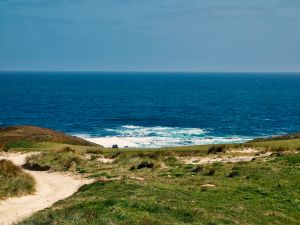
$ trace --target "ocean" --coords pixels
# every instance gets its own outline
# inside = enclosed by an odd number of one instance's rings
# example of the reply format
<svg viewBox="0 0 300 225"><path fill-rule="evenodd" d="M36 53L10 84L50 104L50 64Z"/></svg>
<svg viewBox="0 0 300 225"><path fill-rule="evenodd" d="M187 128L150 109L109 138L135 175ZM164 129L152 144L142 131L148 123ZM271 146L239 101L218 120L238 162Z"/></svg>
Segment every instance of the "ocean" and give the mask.
<svg viewBox="0 0 300 225"><path fill-rule="evenodd" d="M106 146L117 144L121 147L125 146L134 147L159 147L219 143L233 143L244 142L253 138L290 133L300 131L300 74L265 74L253 73L249 74L227 73L136 73L56 72L0 72L0 126L17 125L35 125L58 130L90 140Z"/></svg>

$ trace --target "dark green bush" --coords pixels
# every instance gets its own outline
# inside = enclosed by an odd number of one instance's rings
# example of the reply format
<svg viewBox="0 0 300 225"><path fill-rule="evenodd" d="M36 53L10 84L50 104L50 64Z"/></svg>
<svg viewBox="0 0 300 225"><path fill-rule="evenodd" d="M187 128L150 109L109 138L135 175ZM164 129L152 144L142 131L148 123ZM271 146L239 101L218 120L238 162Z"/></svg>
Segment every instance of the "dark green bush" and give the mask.
<svg viewBox="0 0 300 225"><path fill-rule="evenodd" d="M226 149L226 145L214 145L210 147L209 148L207 152L209 154L214 154L222 152L224 153Z"/></svg>
<svg viewBox="0 0 300 225"><path fill-rule="evenodd" d="M46 171L50 170L50 166L46 165L40 165L39 163L35 162L26 162L22 167L25 169L35 171Z"/></svg>
<svg viewBox="0 0 300 225"><path fill-rule="evenodd" d="M239 172L236 170L234 170L230 172L227 176L227 177L232 178L239 176Z"/></svg>
<svg viewBox="0 0 300 225"><path fill-rule="evenodd" d="M146 162L141 162L137 167L137 169L150 168L154 168L154 163L150 162L148 162L144 161Z"/></svg>

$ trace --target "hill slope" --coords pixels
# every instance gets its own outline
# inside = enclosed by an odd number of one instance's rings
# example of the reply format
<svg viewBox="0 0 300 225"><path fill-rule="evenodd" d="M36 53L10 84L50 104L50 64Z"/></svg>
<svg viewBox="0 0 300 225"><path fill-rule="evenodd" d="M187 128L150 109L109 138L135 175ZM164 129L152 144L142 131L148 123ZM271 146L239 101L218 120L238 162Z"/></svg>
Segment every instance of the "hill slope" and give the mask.
<svg viewBox="0 0 300 225"><path fill-rule="evenodd" d="M61 132L55 131L50 129L37 127L33 126L10 126L8 127L0 128L0 147L6 145L6 144L18 141L27 141L35 143L38 142L52 142L68 144L76 145L89 146L97 146L97 144L95 144L80 138L65 134Z"/></svg>
<svg viewBox="0 0 300 225"><path fill-rule="evenodd" d="M248 143L255 142L259 142L272 141L287 140L300 139L300 133L292 133L294 134L289 134L285 135L277 136L265 138L259 138L252 140L248 141Z"/></svg>

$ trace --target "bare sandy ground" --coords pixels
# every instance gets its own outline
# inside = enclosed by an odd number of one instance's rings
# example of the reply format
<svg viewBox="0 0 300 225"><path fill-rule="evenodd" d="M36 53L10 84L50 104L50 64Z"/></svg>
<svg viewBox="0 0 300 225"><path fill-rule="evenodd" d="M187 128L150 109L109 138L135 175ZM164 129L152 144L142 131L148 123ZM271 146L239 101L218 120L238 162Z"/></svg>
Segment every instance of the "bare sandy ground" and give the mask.
<svg viewBox="0 0 300 225"><path fill-rule="evenodd" d="M229 163L246 162L254 160L255 158L266 157L271 155L273 153L269 152L258 154L257 154L259 151L255 149L245 149L243 150L233 150L229 152L224 155L212 155L205 157L182 157L177 159L181 160L183 163L188 164L210 164L219 162L222 163ZM237 156L233 156L229 154L231 153L243 153L244 155Z"/></svg>
<svg viewBox="0 0 300 225"><path fill-rule="evenodd" d="M60 200L68 197L75 193L82 185L87 184L93 182L90 180L84 179L60 173L55 173L32 171L26 171L26 172L33 176L36 182L36 191L34 195L30 195L19 197L9 198L0 202L0 225L9 225L19 221L29 216L38 211L50 207L54 203ZM25 159L28 154L0 154L0 159L7 159L12 161L17 165L22 165L25 161Z"/></svg>

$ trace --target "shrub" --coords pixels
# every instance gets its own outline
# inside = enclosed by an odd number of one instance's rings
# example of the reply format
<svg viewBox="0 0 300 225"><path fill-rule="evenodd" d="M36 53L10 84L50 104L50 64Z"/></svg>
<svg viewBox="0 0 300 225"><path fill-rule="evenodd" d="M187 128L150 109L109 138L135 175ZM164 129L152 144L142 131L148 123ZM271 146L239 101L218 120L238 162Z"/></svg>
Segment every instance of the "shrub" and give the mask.
<svg viewBox="0 0 300 225"><path fill-rule="evenodd" d="M77 154L72 151L66 150L62 151L52 152L46 152L36 155L34 155L27 157L26 162L26 166L33 169L48 169L48 166L50 166L51 170L56 171L65 171L70 169L71 167L74 171L74 165L79 166L81 166L84 162L84 160Z"/></svg>
<svg viewBox="0 0 300 225"><path fill-rule="evenodd" d="M50 166L46 165L40 165L39 163L35 162L27 162L22 166L25 170L26 169L33 171L46 171L50 170Z"/></svg>
<svg viewBox="0 0 300 225"><path fill-rule="evenodd" d="M14 177L18 175L21 171L20 168L13 164L11 161L7 160L0 160L0 174L7 177Z"/></svg>
<svg viewBox="0 0 300 225"><path fill-rule="evenodd" d="M144 161L146 162L141 162L137 167L137 169L148 168L154 168L154 163L150 162L148 162Z"/></svg>
<svg viewBox="0 0 300 225"><path fill-rule="evenodd" d="M230 172L227 176L227 177L232 178L239 176L239 172L236 170L234 170Z"/></svg>
<svg viewBox="0 0 300 225"><path fill-rule="evenodd" d="M214 145L210 147L209 148L207 153L210 154L215 154L221 152L225 152L226 148L226 146L224 145Z"/></svg>
<svg viewBox="0 0 300 225"><path fill-rule="evenodd" d="M6 197L19 196L32 193L34 190L35 182L33 178L28 174L22 171L18 166L14 165L11 161L7 160L0 160L0 199L2 199Z"/></svg>

